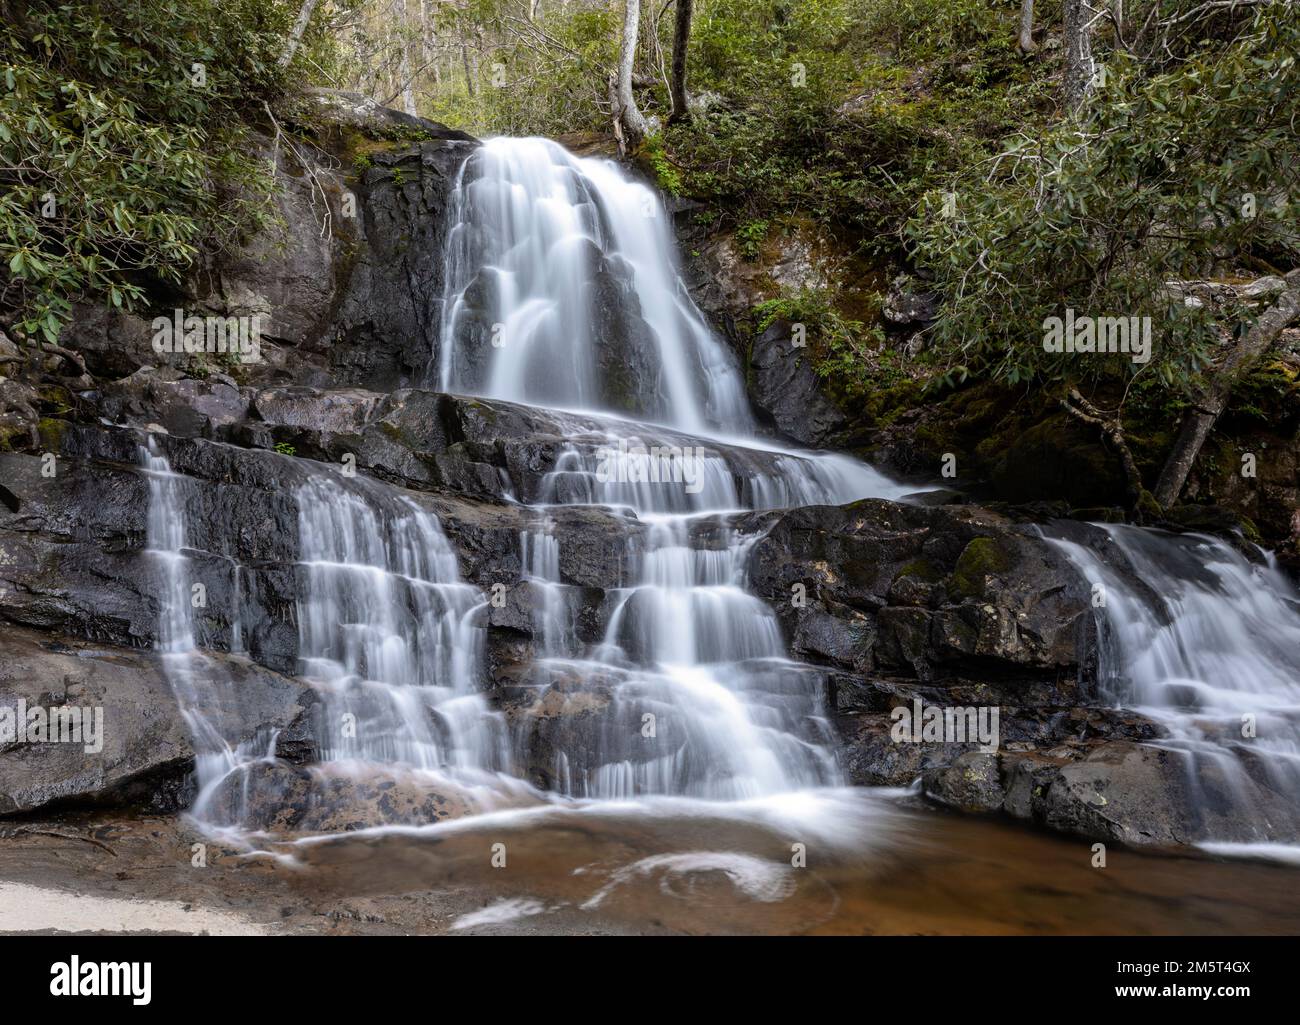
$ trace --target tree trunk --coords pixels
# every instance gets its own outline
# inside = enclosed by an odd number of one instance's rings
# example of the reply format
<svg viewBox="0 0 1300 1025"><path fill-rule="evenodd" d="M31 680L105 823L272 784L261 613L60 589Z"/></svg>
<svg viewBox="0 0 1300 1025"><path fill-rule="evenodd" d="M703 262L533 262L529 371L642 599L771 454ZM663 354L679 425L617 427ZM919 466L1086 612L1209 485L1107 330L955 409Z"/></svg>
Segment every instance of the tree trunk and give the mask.
<svg viewBox="0 0 1300 1025"><path fill-rule="evenodd" d="M1270 308L1263 313L1252 328L1226 359L1213 380L1185 415L1179 435L1164 465L1154 493L1155 500L1166 509L1177 501L1204 442L1227 405L1236 382L1270 347L1281 332L1300 315L1300 269L1287 275L1287 289Z"/></svg>
<svg viewBox="0 0 1300 1025"><path fill-rule="evenodd" d="M1067 107L1072 113L1079 110L1092 87L1095 69L1091 51L1091 23L1094 13L1088 0L1064 0L1063 28L1065 56L1065 98Z"/></svg>
<svg viewBox="0 0 1300 1025"><path fill-rule="evenodd" d="M1032 52L1038 48L1033 39L1034 0L1023 0L1021 9L1018 40L1021 51L1027 54Z"/></svg>
<svg viewBox="0 0 1300 1025"><path fill-rule="evenodd" d="M292 27L284 50L279 59L278 64L282 69L289 65L300 43L312 16L318 0L304 0Z"/></svg>
<svg viewBox="0 0 1300 1025"><path fill-rule="evenodd" d="M1062 403L1063 408L1071 415L1084 422L1098 427L1120 457L1132 508L1141 514L1143 487L1141 476L1126 439L1119 413L1109 417L1083 397L1077 388L1072 388Z"/></svg>
<svg viewBox="0 0 1300 1025"><path fill-rule="evenodd" d="M398 26L398 44L400 48L399 75L402 85L401 89L402 109L407 115L416 115L416 106L414 96L412 69L410 55L410 28L406 0L397 0L396 11Z"/></svg>
<svg viewBox="0 0 1300 1025"><path fill-rule="evenodd" d="M472 98L476 96L475 76L471 65L468 46L465 40L463 29L459 34L459 45L463 68L465 76L468 96Z"/></svg>
<svg viewBox="0 0 1300 1025"><path fill-rule="evenodd" d="M672 109L669 119L669 124L689 120L689 113L686 86L686 75L687 57L693 5L693 0L676 0L673 47L671 69L671 103ZM1031 4L1033 0L1025 0Z"/></svg>
<svg viewBox="0 0 1300 1025"><path fill-rule="evenodd" d="M632 90L633 67L639 27L640 0L625 0L625 17L623 26L615 95L616 108L614 112L615 121L622 130L620 145L621 153L628 146L635 147L646 134L647 126L644 118L636 106Z"/></svg>

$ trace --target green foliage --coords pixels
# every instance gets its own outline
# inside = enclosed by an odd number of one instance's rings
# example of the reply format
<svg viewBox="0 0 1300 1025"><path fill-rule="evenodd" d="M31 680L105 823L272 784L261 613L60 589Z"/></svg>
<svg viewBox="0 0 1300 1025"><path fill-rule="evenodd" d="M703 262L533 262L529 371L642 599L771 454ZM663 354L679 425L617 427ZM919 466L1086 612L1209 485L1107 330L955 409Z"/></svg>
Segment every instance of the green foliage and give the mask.
<svg viewBox="0 0 1300 1025"><path fill-rule="evenodd" d="M1289 268L1300 262L1296 172L1300 159L1293 123L1300 90L1300 23L1277 6L1260 8L1251 24L1229 45L1209 40L1170 67L1151 73L1148 64L1115 52L1107 55L1107 84L1093 95L1081 116L1015 140L996 159L971 167L947 186L955 196L955 215L944 215L942 194L932 193L909 228L916 260L930 271L945 301L933 338L941 358L963 373L992 376L1008 383L1153 374L1164 388L1186 389L1216 352L1221 325L1164 287L1169 280L1201 277L1219 267ZM1043 321L1068 309L1087 316L1151 316L1154 356L1146 368L1124 356L1044 352Z"/></svg>
<svg viewBox="0 0 1300 1025"><path fill-rule="evenodd" d="M858 391L883 377L892 377L892 354L882 350L884 338L879 326L868 329L862 322L845 317L836 306L834 293L828 289L785 290L777 298L759 303L754 308L757 331L761 332L778 320L802 325L806 334L806 341L813 358L813 368L821 377L832 378L848 393Z"/></svg>
<svg viewBox="0 0 1300 1025"><path fill-rule="evenodd" d="M448 80L429 97L420 113L480 134L549 135L608 128L608 118L600 112L607 103L606 75L616 62L618 33L623 5L546 5L535 22L523 17L521 4L507 0L467 0L461 5L439 5L432 13L435 31L454 37L494 41L479 56L476 51L464 50L468 75Z"/></svg>
<svg viewBox="0 0 1300 1025"><path fill-rule="evenodd" d="M987 154L1001 138L1041 106L1045 88L1016 53L1006 14L979 0L820 0L797 4L783 0L712 0L698 6L690 71L691 88L711 100L689 123L667 129L666 139L688 172L683 183L688 193L732 209L737 223L781 212L804 213L845 239L884 253L897 250L903 225L922 195L948 174Z"/></svg>
<svg viewBox="0 0 1300 1025"><path fill-rule="evenodd" d="M682 177L679 169L668 156L661 136L651 136L646 142L644 155L654 173L659 188L668 194L676 196L681 194L682 186Z"/></svg>
<svg viewBox="0 0 1300 1025"><path fill-rule="evenodd" d="M297 5L261 0L100 0L68 5L38 0L5 4L3 89L0 93L0 260L6 273L0 305L16 312L20 331L54 341L74 302L95 299L123 309L139 305L153 281L179 282L202 246L227 244L262 223L266 172L249 153L243 120L281 92L287 75L276 63Z"/></svg>
<svg viewBox="0 0 1300 1025"><path fill-rule="evenodd" d="M756 259L761 251L762 246L769 233L770 222L765 219L754 219L741 224L735 234L740 252L748 259Z"/></svg>
<svg viewBox="0 0 1300 1025"><path fill-rule="evenodd" d="M283 455L292 456L296 455L296 449L293 444L286 442L277 442L274 447L275 452Z"/></svg>

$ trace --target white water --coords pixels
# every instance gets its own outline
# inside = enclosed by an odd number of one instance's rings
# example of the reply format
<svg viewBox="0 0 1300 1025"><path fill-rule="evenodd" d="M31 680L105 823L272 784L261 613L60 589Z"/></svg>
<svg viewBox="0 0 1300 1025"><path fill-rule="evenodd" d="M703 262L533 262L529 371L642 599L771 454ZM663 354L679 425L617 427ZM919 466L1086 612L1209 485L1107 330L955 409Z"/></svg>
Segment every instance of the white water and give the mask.
<svg viewBox="0 0 1300 1025"><path fill-rule="evenodd" d="M586 413L606 413L615 407L652 423L761 449L768 458L748 460L710 448L692 455L690 482L655 472L651 446L682 446L682 438L643 422L607 420L604 439L565 446L542 485L542 504L592 504L622 509L650 524L642 548L627 551L630 584L614 593L603 639L577 651L555 541L543 526L524 538L525 575L539 593L539 686L568 686L574 678L607 687L612 697L595 741L560 749L551 772L560 790L580 797L623 798L654 794L735 800L841 783L815 673L788 659L775 614L747 590L746 561L752 541L726 526L726 516L743 510L844 502L867 496L900 497L906 489L846 457L781 451L756 440L740 372L688 295L681 279L668 216L652 189L632 180L611 161L578 159L547 139L493 139L463 164L452 199L438 377L443 389ZM635 337L645 319L651 368L629 408L624 379L610 380L610 338ZM604 309L595 278L605 272L622 277L634 298ZM612 480L607 455L622 444L629 454Z"/></svg>
<svg viewBox="0 0 1300 1025"><path fill-rule="evenodd" d="M1184 755L1193 786L1210 770L1231 788L1230 800L1244 833L1263 843L1277 835L1295 837L1300 826L1300 594L1272 562L1253 563L1222 539L1199 535L1169 535L1130 526L1098 525L1105 537L1104 553L1074 541L1055 540L1091 585L1104 587L1105 605L1095 608L1099 631L1099 686L1103 700L1140 711L1165 726L1170 736L1159 743ZM1282 795L1283 801L1260 807L1260 793Z"/></svg>
<svg viewBox="0 0 1300 1025"><path fill-rule="evenodd" d="M215 793L228 777L242 773L250 764L272 757L276 736L257 729L242 743L238 738L241 721L239 694L225 669L202 651L197 643L194 618L196 581L188 554L186 501L190 494L190 479L174 472L151 437L139 454L149 482L150 496L147 524L146 554L160 567L159 624L156 646L162 657L164 671L189 731L195 754L198 791L190 811L195 818L214 827L233 827L243 814L237 809L232 820L212 806Z"/></svg>
<svg viewBox="0 0 1300 1025"><path fill-rule="evenodd" d="M343 488L338 480L321 476L298 489L300 564L303 576L298 603L300 673L325 695L321 753L324 760L396 763L420 769L503 769L508 759L501 716L489 710L478 687L481 671L483 597L478 589L461 581L456 558L435 517L412 504L390 503Z"/></svg>
<svg viewBox="0 0 1300 1025"><path fill-rule="evenodd" d="M651 420L698 433L712 427L745 432L752 423L741 380L687 293L678 272L674 241L666 213L651 189L626 177L611 161L579 159L550 140L500 138L487 141L462 164L451 200L445 278L447 285L436 374L441 390L484 395L550 407L599 411L612 409L606 383L598 374L597 348L600 344L594 270L604 263L630 285L652 333L663 374L640 397L639 412ZM476 320L487 328L473 351L461 344Z"/></svg>

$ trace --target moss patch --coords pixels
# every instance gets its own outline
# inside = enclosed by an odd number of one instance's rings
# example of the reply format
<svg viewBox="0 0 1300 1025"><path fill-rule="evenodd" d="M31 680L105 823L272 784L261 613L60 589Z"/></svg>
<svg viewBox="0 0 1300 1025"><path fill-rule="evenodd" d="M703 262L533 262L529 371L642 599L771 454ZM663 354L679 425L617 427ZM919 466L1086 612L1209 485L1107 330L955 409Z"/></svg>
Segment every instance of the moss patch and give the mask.
<svg viewBox="0 0 1300 1025"><path fill-rule="evenodd" d="M1010 555L1003 549L999 540L991 537L980 537L972 540L963 551L952 573L949 586L950 593L960 597L977 597L983 593L987 577L1008 571L1014 563Z"/></svg>

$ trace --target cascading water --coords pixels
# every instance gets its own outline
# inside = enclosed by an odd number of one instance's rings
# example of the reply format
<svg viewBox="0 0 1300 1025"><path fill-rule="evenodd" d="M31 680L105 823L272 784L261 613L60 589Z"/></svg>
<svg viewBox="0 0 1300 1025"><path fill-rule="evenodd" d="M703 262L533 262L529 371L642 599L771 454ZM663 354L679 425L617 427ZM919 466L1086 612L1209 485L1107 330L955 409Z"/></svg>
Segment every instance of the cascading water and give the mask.
<svg viewBox="0 0 1300 1025"><path fill-rule="evenodd" d="M441 390L483 395L557 408L629 412L688 431L724 428L746 434L752 422L741 379L683 287L666 213L652 190L625 177L611 161L581 160L550 140L498 138L486 142L461 166L450 204L441 341L433 375Z"/></svg>
<svg viewBox="0 0 1300 1025"><path fill-rule="evenodd" d="M495 140L468 159L457 182L437 376L445 388L570 409L574 427L542 481L531 525L519 535L521 579L533 618L534 650L525 685L540 694L575 683L609 699L598 729L559 744L548 775L559 794L576 798L689 797L736 803L842 782L822 705L820 672L787 657L775 615L746 587L746 560L756 537L733 527L733 516L750 510L900 496L907 490L847 457L779 449L754 437L741 376L681 285L665 213L651 190L626 179L611 162L580 160L543 140ZM297 606L299 673L320 695L314 711L322 773L452 784L474 812L540 801L524 781L529 738L511 733L483 694L486 597L464 581L436 516L389 492L321 469L298 483ZM273 736L245 751L222 737L205 710L223 699L220 673L197 673L186 551L183 479L156 454L146 454L151 486L150 545L168 574L159 635L171 678L199 750L200 797L193 812L202 825L259 827L251 808L290 799L272 764ZM606 593L601 638L583 643L576 619L581 597L563 579L553 511L571 505L601 505L628 519L623 585ZM236 643L243 643L245 613L230 616ZM644 418L648 423L608 415L611 410Z"/></svg>
<svg viewBox="0 0 1300 1025"><path fill-rule="evenodd" d="M1106 539L1101 551L1072 540L1053 539L1105 601L1095 603L1099 632L1099 688L1104 699L1142 712L1162 724L1170 736L1158 743L1185 755L1190 786L1205 791L1211 781L1226 794L1202 793L1203 805L1224 804L1236 819L1237 833L1262 843L1277 839L1300 840L1300 594L1271 561L1255 564L1222 539L1199 535L1170 535L1131 526L1097 525ZM1284 799L1260 806L1273 793Z"/></svg>
<svg viewBox="0 0 1300 1025"><path fill-rule="evenodd" d="M757 538L748 511L905 496L909 489L844 456L789 450L757 437L740 373L682 287L667 216L651 190L628 179L610 162L578 159L546 140L491 140L462 165L453 195L440 344L429 365L429 384L549 408L549 472L522 474L508 484L530 507L506 510L518 535L520 596L503 617L533 645L522 675L510 663L487 695L486 594L464 582L438 518L392 490L267 453L294 483L298 534L294 597L300 674L319 694L314 723L322 763L307 770L277 762L271 731L249 733L222 659L202 655L191 599L196 563L185 524L198 495L152 442L140 453L150 488L148 554L162 572L158 649L197 749L199 795L191 811L199 824L250 848L384 872L369 856L392 850L414 888L485 862L480 843L541 822L542 846L522 847L531 866L561 848L565 878L593 881L583 909L606 904L642 876L659 876L658 894L693 899L695 881L725 876L752 901L781 903L801 884L772 840L813 840L819 855L863 854L883 846L882 812L845 788L822 701L823 671L788 658L776 615L748 589L747 561ZM1273 566L1255 564L1221 541L1105 526L1108 547L1056 542L1109 599L1099 612L1102 694L1159 720L1169 735L1156 742L1186 758L1188 776L1220 814L1251 816L1249 840L1300 842L1300 597ZM617 580L599 606L565 575L567 533L580 516L627 527ZM257 648L266 610L254 599L263 567L232 562L231 652ZM423 796L460 798L449 822ZM426 839L426 828L439 831L425 851L383 843ZM351 846L338 835L370 824L382 826ZM327 802L356 782L342 817Z"/></svg>
<svg viewBox="0 0 1300 1025"><path fill-rule="evenodd" d="M900 497L904 489L848 458L776 451L757 442L739 371L683 288L666 213L651 189L627 178L611 161L578 159L547 139L495 139L486 143L462 165L452 199L441 342L435 363L441 388L584 412L620 412L695 435L689 437L641 422L607 420L604 436L565 446L542 485L541 504L592 504L626 509L649 526L640 549L628 553L632 584L614 593L604 638L585 652L575 652L554 542L544 529L524 536L525 574L542 593L537 613L543 622L538 678L597 678L610 687L613 704L596 744L570 745L557 753L553 774L561 788L577 796L611 798L666 793L731 801L841 782L815 680L787 657L774 613L746 590L745 563L752 540L727 527L727 516L744 510L845 502L870 495ZM708 432L766 450L769 459L746 466L697 441Z"/></svg>
<svg viewBox="0 0 1300 1025"><path fill-rule="evenodd" d="M190 809L193 817L214 827L236 826L243 812L218 811L213 802L214 794L230 777L241 775L250 764L271 758L277 737L256 732L252 741L238 743L229 735L240 722L239 697L225 671L202 651L196 642L194 618L194 581L187 550L186 507L189 479L172 471L170 464L151 437L139 452L151 490L147 524L147 555L161 567L157 647L162 656L164 671L187 726L195 750L198 793Z"/></svg>
<svg viewBox="0 0 1300 1025"><path fill-rule="evenodd" d="M420 769L503 769L507 761L501 717L489 711L478 688L483 632L479 617L485 603L478 589L460 581L456 558L435 517L412 504L390 509L340 486L338 480L315 476L297 490L302 581L298 606L302 675L327 697L322 726L322 754L327 760L401 764Z"/></svg>

